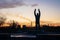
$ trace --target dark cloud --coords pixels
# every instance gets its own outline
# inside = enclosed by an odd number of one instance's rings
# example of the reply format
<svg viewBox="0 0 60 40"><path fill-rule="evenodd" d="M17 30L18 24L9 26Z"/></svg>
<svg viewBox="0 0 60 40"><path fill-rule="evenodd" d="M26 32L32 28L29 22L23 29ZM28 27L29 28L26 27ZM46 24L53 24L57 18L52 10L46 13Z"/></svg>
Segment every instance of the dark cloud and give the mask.
<svg viewBox="0 0 60 40"><path fill-rule="evenodd" d="M19 6L25 5L25 3L21 0L0 0L0 8L9 8Z"/></svg>
<svg viewBox="0 0 60 40"><path fill-rule="evenodd" d="M21 6L26 5L28 4L24 3L24 0L0 0L0 9L3 8L12 8L17 6ZM37 4L33 4L30 6L37 6Z"/></svg>
<svg viewBox="0 0 60 40"><path fill-rule="evenodd" d="M33 4L30 6L35 7L33 6L38 6L38 4Z"/></svg>

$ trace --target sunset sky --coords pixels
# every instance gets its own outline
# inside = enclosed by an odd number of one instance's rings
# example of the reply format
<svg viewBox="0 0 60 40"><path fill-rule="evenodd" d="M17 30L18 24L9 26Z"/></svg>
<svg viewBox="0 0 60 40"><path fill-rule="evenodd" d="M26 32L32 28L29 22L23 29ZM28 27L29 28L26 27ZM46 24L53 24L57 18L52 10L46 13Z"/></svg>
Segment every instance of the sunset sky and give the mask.
<svg viewBox="0 0 60 40"><path fill-rule="evenodd" d="M41 12L41 21L50 21L54 23L60 23L60 0L0 0L0 16L6 17L7 19L7 21L12 20L14 20L20 22L28 22L35 21L34 12L35 7L37 9L39 8ZM37 11L37 12L38 12L39 11Z"/></svg>

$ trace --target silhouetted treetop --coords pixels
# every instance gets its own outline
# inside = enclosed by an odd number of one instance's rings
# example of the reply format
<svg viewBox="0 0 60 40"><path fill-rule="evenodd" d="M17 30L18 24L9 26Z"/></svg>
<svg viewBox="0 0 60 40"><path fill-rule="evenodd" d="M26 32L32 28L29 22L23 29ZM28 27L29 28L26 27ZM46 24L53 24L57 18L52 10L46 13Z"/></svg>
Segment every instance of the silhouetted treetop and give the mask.
<svg viewBox="0 0 60 40"><path fill-rule="evenodd" d="M5 17L1 17L0 15L0 25L1 25L5 22L6 18Z"/></svg>

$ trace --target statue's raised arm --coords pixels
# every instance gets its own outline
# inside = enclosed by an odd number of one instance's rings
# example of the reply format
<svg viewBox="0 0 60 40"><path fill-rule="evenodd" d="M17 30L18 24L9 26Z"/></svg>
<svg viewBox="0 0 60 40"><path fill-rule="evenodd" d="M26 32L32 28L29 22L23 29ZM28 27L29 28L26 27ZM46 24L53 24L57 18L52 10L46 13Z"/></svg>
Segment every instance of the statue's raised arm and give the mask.
<svg viewBox="0 0 60 40"><path fill-rule="evenodd" d="M34 15L36 16L36 8L34 11Z"/></svg>
<svg viewBox="0 0 60 40"><path fill-rule="evenodd" d="M40 10L41 9L38 9L39 13L39 17L41 15Z"/></svg>

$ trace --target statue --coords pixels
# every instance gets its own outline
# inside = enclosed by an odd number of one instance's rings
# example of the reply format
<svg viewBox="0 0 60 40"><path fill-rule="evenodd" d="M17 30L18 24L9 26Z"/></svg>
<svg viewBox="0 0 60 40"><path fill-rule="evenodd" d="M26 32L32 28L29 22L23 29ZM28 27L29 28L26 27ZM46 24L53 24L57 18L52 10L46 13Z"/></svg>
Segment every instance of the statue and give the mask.
<svg viewBox="0 0 60 40"><path fill-rule="evenodd" d="M36 8L34 11L35 19L36 21L35 22L36 28L40 28L40 16L41 14L39 8L38 11L40 13L36 13Z"/></svg>

